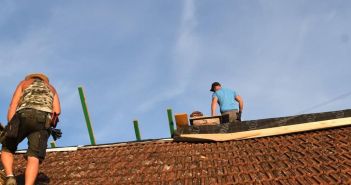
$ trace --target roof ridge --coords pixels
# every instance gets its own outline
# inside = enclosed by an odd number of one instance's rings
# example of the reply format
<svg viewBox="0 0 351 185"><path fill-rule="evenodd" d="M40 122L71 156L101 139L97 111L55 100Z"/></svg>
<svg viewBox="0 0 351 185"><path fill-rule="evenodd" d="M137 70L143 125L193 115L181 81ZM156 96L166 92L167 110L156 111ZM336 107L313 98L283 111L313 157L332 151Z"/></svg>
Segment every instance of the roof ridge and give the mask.
<svg viewBox="0 0 351 185"><path fill-rule="evenodd" d="M69 146L63 147L49 148L45 151L48 152L65 152L81 150L87 149L102 148L112 147L119 146L127 145L132 144L140 144L154 142L170 142L174 140L171 138L162 138L160 139L152 139L137 141L120 142L114 143L107 143L95 145L85 145ZM18 154L23 154L27 152L27 149L22 149L24 150L19 150L15 152Z"/></svg>

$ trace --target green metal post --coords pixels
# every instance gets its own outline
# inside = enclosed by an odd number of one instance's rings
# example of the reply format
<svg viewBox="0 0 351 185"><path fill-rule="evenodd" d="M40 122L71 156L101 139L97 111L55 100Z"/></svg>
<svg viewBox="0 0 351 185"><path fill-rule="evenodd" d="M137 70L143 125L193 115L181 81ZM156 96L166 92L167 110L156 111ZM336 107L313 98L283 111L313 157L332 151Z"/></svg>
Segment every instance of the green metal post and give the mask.
<svg viewBox="0 0 351 185"><path fill-rule="evenodd" d="M50 142L51 148L56 148L56 144L55 141L52 141Z"/></svg>
<svg viewBox="0 0 351 185"><path fill-rule="evenodd" d="M171 137L173 137L174 133L174 123L173 118L172 109L167 109L168 118L170 131Z"/></svg>
<svg viewBox="0 0 351 185"><path fill-rule="evenodd" d="M137 142L138 141L142 140L141 139L140 130L139 129L138 120L134 120L133 122L134 124L134 128Z"/></svg>
<svg viewBox="0 0 351 185"><path fill-rule="evenodd" d="M78 89L79 93L82 106L83 111L85 118L87 127L89 134L91 145L96 145L95 139L93 131L92 125L89 114L86 101L85 95L83 89L83 87L78 87Z"/></svg>

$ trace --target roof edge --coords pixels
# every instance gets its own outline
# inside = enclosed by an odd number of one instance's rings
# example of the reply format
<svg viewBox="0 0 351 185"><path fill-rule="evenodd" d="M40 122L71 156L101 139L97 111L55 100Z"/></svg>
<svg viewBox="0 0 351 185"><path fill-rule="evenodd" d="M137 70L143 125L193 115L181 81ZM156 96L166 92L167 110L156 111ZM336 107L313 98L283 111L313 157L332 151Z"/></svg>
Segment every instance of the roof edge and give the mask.
<svg viewBox="0 0 351 185"><path fill-rule="evenodd" d="M163 138L161 139L153 139L138 141L124 142L114 143L110 143L94 145L83 145L71 146L63 147L49 148L45 151L48 153L53 152L71 152L79 150L89 149L100 148L104 148L111 147L120 146L137 143L138 144L154 142L171 142L174 140L171 138ZM16 151L16 154L24 154L28 151L25 149L24 150L20 150Z"/></svg>

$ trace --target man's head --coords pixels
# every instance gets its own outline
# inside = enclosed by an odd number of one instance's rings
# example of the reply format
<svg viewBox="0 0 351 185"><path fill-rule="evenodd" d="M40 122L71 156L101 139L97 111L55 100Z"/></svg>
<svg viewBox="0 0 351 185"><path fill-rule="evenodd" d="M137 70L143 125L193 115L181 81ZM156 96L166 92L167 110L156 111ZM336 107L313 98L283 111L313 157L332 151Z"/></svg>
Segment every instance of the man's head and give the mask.
<svg viewBox="0 0 351 185"><path fill-rule="evenodd" d="M199 111L195 111L191 113L190 118L194 118L203 117L203 113Z"/></svg>
<svg viewBox="0 0 351 185"><path fill-rule="evenodd" d="M35 78L39 78L46 82L47 83L49 83L49 79L45 74L41 73L32 73L34 74L30 74L25 77L25 80L33 79Z"/></svg>
<svg viewBox="0 0 351 185"><path fill-rule="evenodd" d="M219 82L215 82L213 83L212 83L210 91L215 92L221 89L221 84Z"/></svg>

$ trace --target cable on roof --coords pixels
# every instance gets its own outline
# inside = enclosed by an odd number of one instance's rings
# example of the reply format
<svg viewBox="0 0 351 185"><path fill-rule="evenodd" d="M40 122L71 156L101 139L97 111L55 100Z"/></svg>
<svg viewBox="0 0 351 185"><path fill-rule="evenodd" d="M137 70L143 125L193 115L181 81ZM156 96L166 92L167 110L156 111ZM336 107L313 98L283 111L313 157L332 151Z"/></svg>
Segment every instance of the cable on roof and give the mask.
<svg viewBox="0 0 351 185"><path fill-rule="evenodd" d="M306 109L296 114L303 114L310 111L315 109L318 108L322 107L331 103L335 102L335 101L343 99L351 95L351 90L350 92L343 94L331 99L326 101L313 106Z"/></svg>
<svg viewBox="0 0 351 185"><path fill-rule="evenodd" d="M304 114L317 108L319 108L332 103L339 100L343 99L351 95L351 90L350 92L340 95L324 102L317 104L306 109L295 114L295 116L292 116L287 118L283 120L279 120L275 122L277 123L286 123L286 122L299 116L301 116L301 114Z"/></svg>

